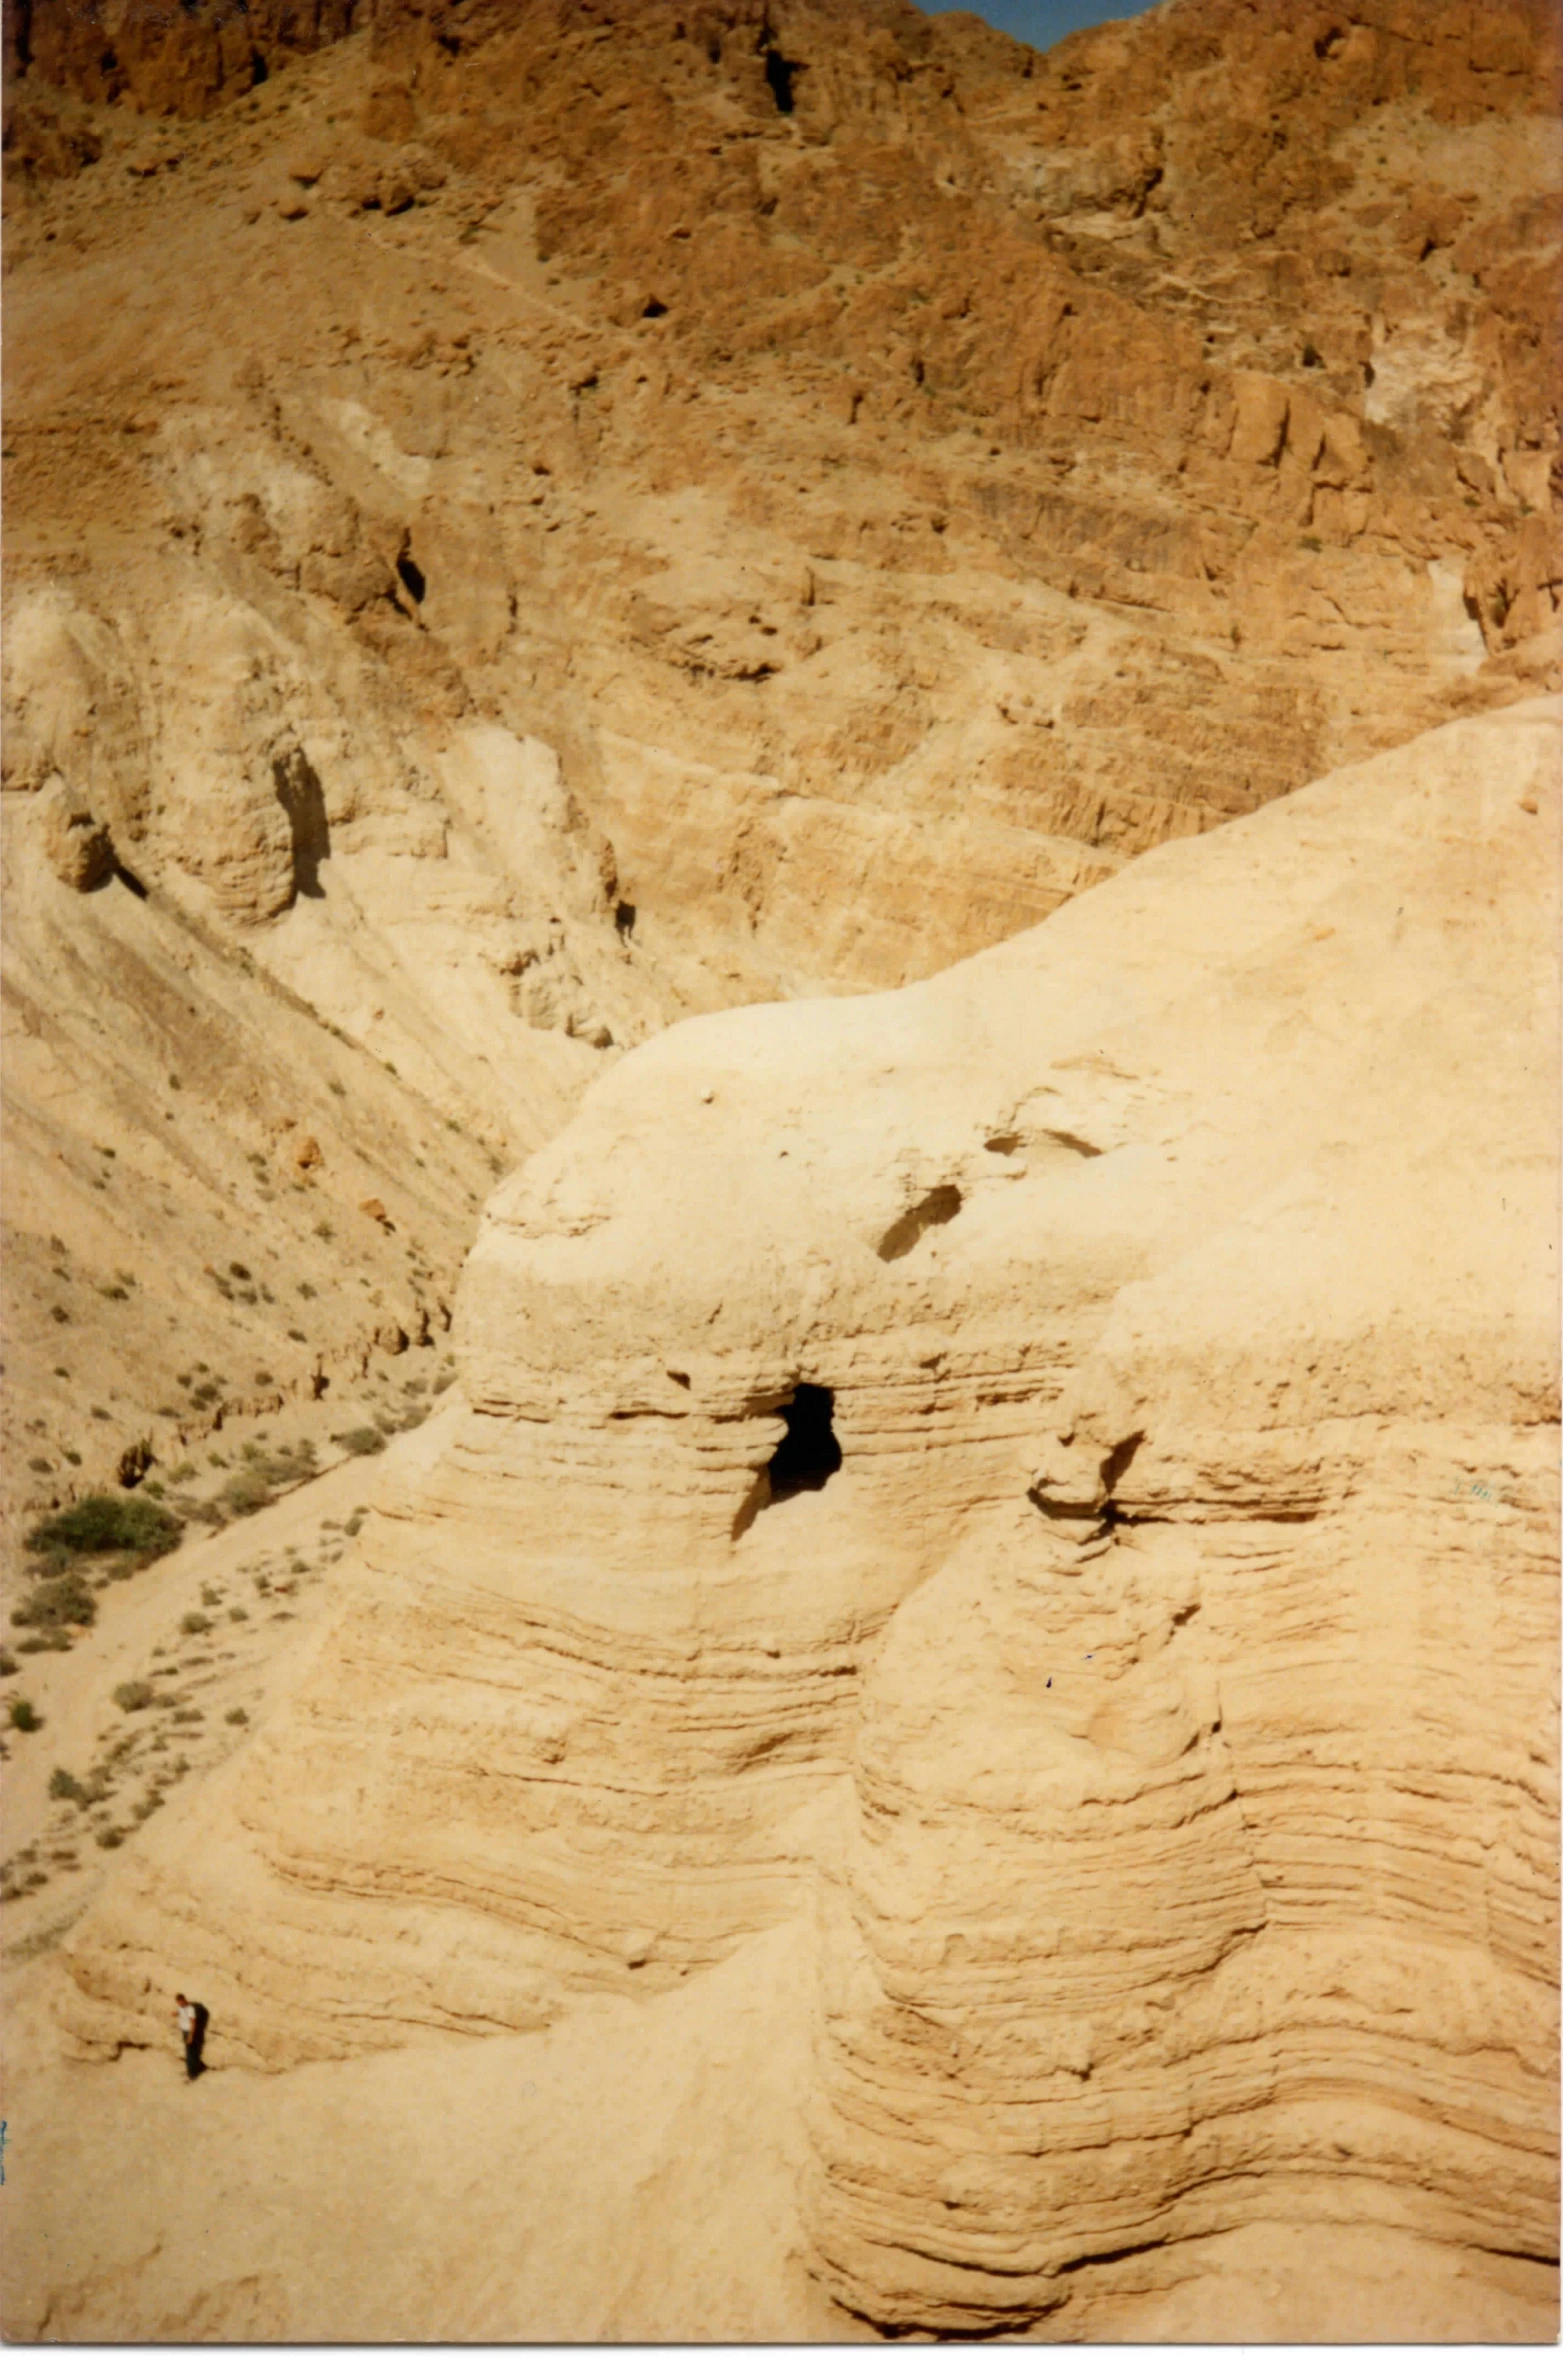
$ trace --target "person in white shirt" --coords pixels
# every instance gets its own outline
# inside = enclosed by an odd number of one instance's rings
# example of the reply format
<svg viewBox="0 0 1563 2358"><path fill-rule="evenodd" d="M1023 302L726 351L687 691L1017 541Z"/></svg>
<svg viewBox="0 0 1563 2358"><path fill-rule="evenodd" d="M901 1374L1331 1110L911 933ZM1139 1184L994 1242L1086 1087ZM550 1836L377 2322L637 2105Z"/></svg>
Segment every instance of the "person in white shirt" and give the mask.
<svg viewBox="0 0 1563 2358"><path fill-rule="evenodd" d="M177 2022L184 2047L187 2076L191 2081L198 2077L203 2067L200 2051L203 2039L205 2010L181 1993L176 1993L175 2009Z"/></svg>

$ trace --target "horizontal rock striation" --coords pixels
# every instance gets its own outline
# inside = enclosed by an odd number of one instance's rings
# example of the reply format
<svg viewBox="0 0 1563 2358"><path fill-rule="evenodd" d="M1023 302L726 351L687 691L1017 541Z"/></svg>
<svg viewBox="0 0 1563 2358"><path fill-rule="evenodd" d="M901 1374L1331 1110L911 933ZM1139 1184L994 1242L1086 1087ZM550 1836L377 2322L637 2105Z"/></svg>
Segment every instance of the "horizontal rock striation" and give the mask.
<svg viewBox="0 0 1563 2358"><path fill-rule="evenodd" d="M199 1961L217 2063L270 2062L550 2018L583 1989L664 1989L786 1917L813 1924L821 1977L808 2114L812 2263L841 2305L883 2331L1095 2330L1117 2283L1174 2284L1228 2231L1345 2225L1540 2266L1555 2254L1557 1280L1555 907L1559 713L1539 701L1440 730L1198 842L1168 845L1028 934L895 995L712 1015L662 1034L599 1081L570 1128L492 1197L457 1303L462 1386L388 1474L352 1595L323 1633L284 1713L186 1808L167 1810L67 1942L66 2018L87 2053L149 2038L168 1956Z"/></svg>
<svg viewBox="0 0 1563 2358"><path fill-rule="evenodd" d="M554 1135L605 1054L682 1016L764 999L898 986L1027 928L1154 846L1200 834L1433 725L1557 685L1556 14L1540 0L1424 11L1362 0L1343 13L1182 0L1037 54L971 20L885 0L538 0L252 0L14 2L7 39L6 1016L28 1041L9 1081L18 1172L8 1252L7 1508L45 1512L149 1437L195 1353L300 1386L370 1325L214 1318L96 1310L125 1259L97 1221L96 1148L169 1144L169 1073L203 1106L202 1161L124 1215L139 1266L170 1266L183 1220L212 1264L235 1198L276 1262L318 1287L315 1205L248 1189L271 1124L307 1116L331 1174L347 1149L320 1124L342 1034L366 1053L358 1078L432 1173L465 1131L418 1232L446 1280L470 1237L469 1185ZM160 969L188 957L185 1020L264 1072L278 984L318 1023L299 1108L259 1080L229 1152L227 1093L170 1051ZM51 1236L90 1239L93 1285L77 1307L50 1295ZM408 1222L382 1169L343 1195L341 1235L367 1196ZM86 1401L107 1388L120 1426L108 1451ZM61 1362L54 1311L81 1330Z"/></svg>

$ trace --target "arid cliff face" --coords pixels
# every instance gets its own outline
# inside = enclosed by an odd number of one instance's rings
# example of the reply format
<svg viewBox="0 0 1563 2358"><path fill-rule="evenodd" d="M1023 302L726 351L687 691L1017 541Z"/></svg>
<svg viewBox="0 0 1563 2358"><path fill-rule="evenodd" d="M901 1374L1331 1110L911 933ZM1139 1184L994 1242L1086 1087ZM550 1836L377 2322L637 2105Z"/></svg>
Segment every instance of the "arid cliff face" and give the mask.
<svg viewBox="0 0 1563 2358"><path fill-rule="evenodd" d="M1556 1721L1551 1697L1556 1521L1555 855L1558 708L1532 703L1423 738L1195 844L1165 847L1030 933L897 995L720 1014L664 1034L597 1085L570 1129L491 1199L457 1309L461 1385L384 1487L355 1579L284 1710L188 1811L160 1822L69 1941L65 2020L88 2053L147 2039L164 1956L188 1958L214 2008L213 2060L280 2066L463 2028L539 2026L589 1990L661 1994L788 1919L812 1928L810 2266L846 2309L882 2328L968 2331L1051 2318L1088 2333L1100 2300L1197 2275L1199 2239L1269 2222L1376 2223L1449 2249L1547 2258L1553 2222Z"/></svg>
<svg viewBox="0 0 1563 2358"><path fill-rule="evenodd" d="M171 1959L212 2010L211 2065L247 2069L276 2144L327 2064L397 2121L442 2072L485 2117L467 2033L507 2076L558 2066L537 2190L570 2209L541 2308L490 2186L468 2269L426 2216L312 2316L294 2225L246 2221L224 2282L170 2241L121 2264L39 2228L19 2330L364 2337L409 2271L395 2330L504 2339L777 2330L1200 2334L1206 2277L1269 2289L1275 2330L1401 2333L1443 2302L1473 2338L1532 2325L1555 2286L1558 538L1556 21L1549 7L1176 1L1039 57L979 25L882 0L484 0L97 11L17 0L7 17L6 1500L14 1525L107 1481L190 1499L273 1428L394 1446L374 1512L333 1541L310 1633L272 1645L265 1717L227 1713L220 1768L162 1777L46 1970L72 2054L106 2059L164 2035ZM594 2021L647 2039L616 2213L569 2141ZM1347 2229L1389 2270L1380 2307L1330 2306L1314 2262ZM766 2170L724 2182L735 2078L751 2093ZM677 2115L656 2113L658 2055L678 2057ZM694 2185L723 2260L678 2224ZM129 1749L106 1691L93 1741Z"/></svg>
<svg viewBox="0 0 1563 2358"><path fill-rule="evenodd" d="M976 24L894 5L419 7L376 6L160 14L18 6L10 25L7 529L13 1356L19 1505L65 1498L147 1444L168 1460L204 1437L177 1386L215 1369L233 1412L351 1380L380 1334L441 1325L480 1189L559 1125L600 1061L679 1014L755 998L895 985L1017 931L1157 842L1201 830L1438 721L1545 685L1556 602L1553 23L1547 8L1275 10L1187 0L1039 57ZM301 1282L325 1302L342 1255L381 1299L295 1314ZM233 1261L261 1271L253 1304L219 1293Z"/></svg>

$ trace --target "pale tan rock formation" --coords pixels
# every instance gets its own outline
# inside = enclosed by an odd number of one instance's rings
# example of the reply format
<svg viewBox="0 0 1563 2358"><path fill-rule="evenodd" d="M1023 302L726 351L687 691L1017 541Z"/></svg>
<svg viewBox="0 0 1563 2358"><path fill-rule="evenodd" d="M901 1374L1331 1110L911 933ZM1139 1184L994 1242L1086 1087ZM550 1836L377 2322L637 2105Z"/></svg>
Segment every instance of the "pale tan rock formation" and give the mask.
<svg viewBox="0 0 1563 2358"><path fill-rule="evenodd" d="M363 1534L357 1587L311 1648L290 1703L184 1810L169 1808L68 1942L64 2018L87 2053L147 2041L176 1955L212 2004L214 2063L272 2065L557 2018L582 1990L664 1992L787 1918L811 1924L820 1984L807 2100L809 2263L842 2306L883 2329L1095 2331L1129 2295L1169 2295L1233 2238L1344 2227L1534 2280L1555 2251L1558 708L1533 701L1381 755L1198 842L1166 845L1033 931L898 994L719 1014L666 1031L598 1081L570 1128L491 1198L457 1304L461 1389L415 1439Z"/></svg>
<svg viewBox="0 0 1563 2358"><path fill-rule="evenodd" d="M1444 718L1523 696L1555 676L1555 17L1544 3L1433 12L1362 0L1343 13L1186 0L1038 56L976 24L881 0L463 6L357 5L70 9L30 0L7 19L7 827L41 826L67 884L116 879L40 919L11 888L12 1026L49 1028L46 1106L27 1049L10 1077L24 1178L10 1244L6 1504L30 1512L61 1501L149 1439L192 1357L302 1385L317 1356L362 1355L382 1318L309 1319L211 1317L191 1352L154 1316L91 1308L120 1278L87 1201L96 1146L165 1141L164 999L105 947L105 905L145 889L108 932L204 929L181 1004L255 1068L343 1082L328 1027L369 1049L431 1175L462 1127L420 1231L443 1299L470 1237L469 1187L551 1135L610 1050L678 1016L744 1001L899 984L1022 929L1155 843L1200 831ZM214 1095L206 1179L170 1173L175 1204L216 1269L230 1181L270 1255L325 1291L304 1199L253 1196ZM117 965L108 1014L71 999L77 954ZM52 1296L53 1235L89 1264L83 1304ZM313 1011L319 1032L274 1033L274 982ZM111 1025L112 1109L82 1033ZM405 1327L418 1301L353 1261ZM144 1206L130 1224L148 1266L168 1250ZM112 1449L89 1415L117 1368ZM55 1308L79 1329L58 1359Z"/></svg>

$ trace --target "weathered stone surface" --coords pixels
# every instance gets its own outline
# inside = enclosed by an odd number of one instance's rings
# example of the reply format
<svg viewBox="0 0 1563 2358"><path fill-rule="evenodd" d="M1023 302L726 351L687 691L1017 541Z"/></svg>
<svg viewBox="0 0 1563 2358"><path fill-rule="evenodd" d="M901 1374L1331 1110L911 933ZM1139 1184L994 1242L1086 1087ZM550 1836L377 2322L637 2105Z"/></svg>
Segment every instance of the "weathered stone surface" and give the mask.
<svg viewBox="0 0 1563 2358"><path fill-rule="evenodd" d="M93 814L81 794L56 778L41 796L39 806L40 831L46 857L56 877L74 891L90 891L110 877L116 864L111 834Z"/></svg>
<svg viewBox="0 0 1563 2358"><path fill-rule="evenodd" d="M169 1812L69 1941L69 2024L90 2049L144 2041L159 1955L190 1957L214 2006L212 2061L273 2063L401 2042L426 2025L527 2026L593 1988L663 1989L789 1916L814 1919L821 1976L812 2102L812 2262L841 2303L882 2327L968 2331L1043 2319L1086 2333L1124 2252L1163 2253L1162 2288L1198 2267L1200 2239L1264 2223L1369 2222L1435 2243L1548 2257L1554 2221L1556 1306L1556 706L1445 728L1196 843L1166 846L1030 933L897 995L714 1015L664 1033L596 1084L573 1125L491 1198L457 1310L462 1388L416 1439L361 1539L362 1573L283 1713L181 1819ZM834 1427L776 1457L808 1388Z"/></svg>
<svg viewBox="0 0 1563 2358"><path fill-rule="evenodd" d="M224 1046L201 1156L164 1175L211 1265L257 1137L223 1148L233 1056L265 1097L280 991L367 1052L440 1207L419 1229L447 1284L470 1234L465 1132L483 1184L561 1122L597 1063L676 1017L752 1000L897 985L1025 928L1155 844L1188 837L1454 714L1501 705L1554 679L1557 598L1553 74L1550 10L1266 10L1187 0L1036 55L973 22L898 5L584 0L545 6L61 7L34 2L8 17L7 784L62 778L111 837L127 883L60 909L8 855L7 987L26 1040L62 993L61 1021L13 1064L12 1325L5 1494L24 1510L97 1478L99 1436L55 1393L49 1235L94 1236L97 1143L152 1139L130 1228L147 1266L176 1261L162 1213L171 1005ZM134 1373L114 1411L144 1432L194 1357L253 1360L301 1385L320 1345L353 1350L379 1321L297 1344L292 1317L221 1326L181 1353L146 1295L88 1329L94 1364ZM313 1284L319 1205L243 1199L277 1260Z"/></svg>

